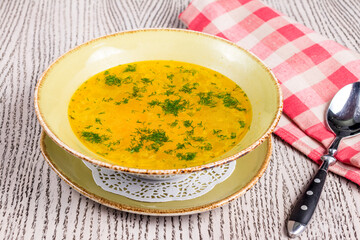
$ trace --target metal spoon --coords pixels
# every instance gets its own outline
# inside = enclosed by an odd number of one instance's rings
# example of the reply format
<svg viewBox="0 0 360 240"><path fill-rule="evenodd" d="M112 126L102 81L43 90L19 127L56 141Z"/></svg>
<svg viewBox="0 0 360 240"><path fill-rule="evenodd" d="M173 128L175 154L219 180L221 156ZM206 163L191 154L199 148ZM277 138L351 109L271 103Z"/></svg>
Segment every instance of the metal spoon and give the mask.
<svg viewBox="0 0 360 240"><path fill-rule="evenodd" d="M320 197L327 174L329 166L333 165L336 161L335 155L337 151L340 142L342 138L356 135L360 133L360 82L355 82L355 83L347 85L338 91L333 98L327 111L326 121L329 128L337 135L328 149L328 153L322 156L321 158L323 162L317 173L308 186L305 192L298 200L289 218L287 226L288 233L290 237L295 237L299 235L304 231L312 216L315 210Z"/></svg>

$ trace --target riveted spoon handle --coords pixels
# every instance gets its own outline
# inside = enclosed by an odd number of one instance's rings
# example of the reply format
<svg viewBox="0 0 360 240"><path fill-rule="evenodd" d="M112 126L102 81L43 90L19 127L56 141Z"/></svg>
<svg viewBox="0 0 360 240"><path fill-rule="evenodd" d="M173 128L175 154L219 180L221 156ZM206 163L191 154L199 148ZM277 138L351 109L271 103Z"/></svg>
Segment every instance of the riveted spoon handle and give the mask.
<svg viewBox="0 0 360 240"><path fill-rule="evenodd" d="M328 165L324 162L313 179L312 180L303 194L298 200L294 208L293 209L288 221L288 232L290 237L294 237L299 235L305 229L311 218L316 208L327 176L327 169Z"/></svg>

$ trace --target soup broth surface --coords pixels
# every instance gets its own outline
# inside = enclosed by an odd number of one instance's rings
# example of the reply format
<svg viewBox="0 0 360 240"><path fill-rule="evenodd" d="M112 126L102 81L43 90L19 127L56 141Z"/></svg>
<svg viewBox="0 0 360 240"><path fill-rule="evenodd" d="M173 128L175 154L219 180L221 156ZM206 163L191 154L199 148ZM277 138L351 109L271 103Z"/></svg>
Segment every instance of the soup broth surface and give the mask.
<svg viewBox="0 0 360 240"><path fill-rule="evenodd" d="M121 166L145 169L171 169L182 168L200 165L212 162L214 158L222 155L234 147L242 138L250 127L252 113L250 103L247 96L240 87L228 78L217 72L201 66L188 63L173 61L145 61L117 66L95 75L82 84L73 95L69 103L68 112L70 124L75 134L86 147L105 158Z"/></svg>

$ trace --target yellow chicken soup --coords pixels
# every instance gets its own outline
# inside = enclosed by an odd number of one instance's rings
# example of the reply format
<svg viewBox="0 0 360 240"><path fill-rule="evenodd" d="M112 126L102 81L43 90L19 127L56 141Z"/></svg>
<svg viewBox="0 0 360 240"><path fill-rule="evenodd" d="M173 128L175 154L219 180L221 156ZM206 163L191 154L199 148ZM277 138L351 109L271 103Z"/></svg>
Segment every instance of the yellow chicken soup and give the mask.
<svg viewBox="0 0 360 240"><path fill-rule="evenodd" d="M69 119L72 129L81 142L92 151L117 164L122 166L145 169L167 169L182 168L200 165L212 162L214 158L220 156L234 147L241 139L249 129L252 115L250 103L246 95L239 86L222 74L201 66L177 61L144 61L115 67L95 75L82 84L72 96L68 109Z"/></svg>

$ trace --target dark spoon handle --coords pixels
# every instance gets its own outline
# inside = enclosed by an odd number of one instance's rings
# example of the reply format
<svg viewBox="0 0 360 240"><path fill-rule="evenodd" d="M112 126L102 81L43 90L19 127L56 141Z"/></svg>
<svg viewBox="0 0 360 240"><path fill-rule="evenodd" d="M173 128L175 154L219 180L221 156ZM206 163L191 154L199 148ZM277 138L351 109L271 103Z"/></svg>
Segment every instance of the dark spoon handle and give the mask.
<svg viewBox="0 0 360 240"><path fill-rule="evenodd" d="M290 237L294 237L299 235L303 231L304 231L312 216L315 210L317 205L325 182L330 161L326 158L334 158L331 156L323 156L323 162L317 173L308 186L306 190L303 194L298 200L294 208L293 209L288 221L288 232Z"/></svg>

